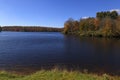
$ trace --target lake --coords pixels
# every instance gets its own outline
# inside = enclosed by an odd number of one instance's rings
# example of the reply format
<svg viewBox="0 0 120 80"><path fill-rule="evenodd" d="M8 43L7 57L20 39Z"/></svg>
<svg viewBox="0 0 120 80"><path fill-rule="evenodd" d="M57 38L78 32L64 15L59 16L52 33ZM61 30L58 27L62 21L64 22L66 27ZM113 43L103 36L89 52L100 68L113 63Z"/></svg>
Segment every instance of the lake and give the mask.
<svg viewBox="0 0 120 80"><path fill-rule="evenodd" d="M66 35L63 34L58 32L0 32L0 70L14 71L23 72L28 72L28 73L36 71L41 69L48 69L52 68L56 66L61 68L65 68L73 70L85 70L89 72L106 73L111 74L115 74L120 75L120 40L116 39L95 38L82 38L74 36Z"/></svg>

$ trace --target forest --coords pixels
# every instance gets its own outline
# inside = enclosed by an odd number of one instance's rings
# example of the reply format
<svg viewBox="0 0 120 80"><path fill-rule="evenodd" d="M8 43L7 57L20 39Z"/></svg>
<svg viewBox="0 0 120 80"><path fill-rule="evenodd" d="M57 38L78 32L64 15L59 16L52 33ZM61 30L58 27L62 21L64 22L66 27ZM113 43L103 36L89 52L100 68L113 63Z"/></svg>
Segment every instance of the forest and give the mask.
<svg viewBox="0 0 120 80"><path fill-rule="evenodd" d="M0 33L2 30L1 25L0 27Z"/></svg>
<svg viewBox="0 0 120 80"><path fill-rule="evenodd" d="M68 34L70 34L82 36L98 37L120 37L120 16L117 11L111 11L113 12L107 11L101 11L103 12L98 12L96 13L96 17L82 18L79 20L75 20L71 18L67 20L64 24L64 28L63 33Z"/></svg>
<svg viewBox="0 0 120 80"><path fill-rule="evenodd" d="M3 26L2 29L2 31L11 31L24 32L60 32L64 29L62 28L53 28L47 27L33 26Z"/></svg>

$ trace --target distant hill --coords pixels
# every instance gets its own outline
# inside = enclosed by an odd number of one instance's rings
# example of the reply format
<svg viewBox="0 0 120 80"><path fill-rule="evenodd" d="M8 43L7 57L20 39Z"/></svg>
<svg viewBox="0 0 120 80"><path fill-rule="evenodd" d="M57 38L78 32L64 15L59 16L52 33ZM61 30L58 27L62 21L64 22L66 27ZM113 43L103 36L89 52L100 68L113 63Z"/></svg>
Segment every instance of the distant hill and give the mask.
<svg viewBox="0 0 120 80"><path fill-rule="evenodd" d="M34 26L2 26L2 31L12 31L25 32L59 32L63 31L63 28L58 28L48 27Z"/></svg>

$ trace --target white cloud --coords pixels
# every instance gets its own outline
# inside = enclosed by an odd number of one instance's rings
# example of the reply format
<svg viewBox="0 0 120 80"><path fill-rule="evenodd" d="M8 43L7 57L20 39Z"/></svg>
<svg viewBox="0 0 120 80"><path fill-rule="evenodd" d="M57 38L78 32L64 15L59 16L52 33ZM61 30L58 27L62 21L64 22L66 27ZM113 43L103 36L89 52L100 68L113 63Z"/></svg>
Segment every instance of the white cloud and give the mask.
<svg viewBox="0 0 120 80"><path fill-rule="evenodd" d="M120 13L120 9L111 9L110 12L114 11L118 11L116 12Z"/></svg>
<svg viewBox="0 0 120 80"><path fill-rule="evenodd" d="M86 16L84 17L82 17L82 19L86 19L90 17Z"/></svg>

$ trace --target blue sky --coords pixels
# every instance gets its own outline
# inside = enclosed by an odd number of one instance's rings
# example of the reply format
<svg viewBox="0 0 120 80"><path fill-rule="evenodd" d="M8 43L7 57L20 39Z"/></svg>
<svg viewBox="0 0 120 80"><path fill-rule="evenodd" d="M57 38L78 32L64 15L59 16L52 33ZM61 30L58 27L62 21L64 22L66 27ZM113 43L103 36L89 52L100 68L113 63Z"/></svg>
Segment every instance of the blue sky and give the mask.
<svg viewBox="0 0 120 80"><path fill-rule="evenodd" d="M59 27L63 27L65 21L70 18L77 19L77 20L83 17L86 17L91 16L95 17L96 13L96 12L101 11L105 11L107 10L118 9L119 11L120 7L120 0L0 0L0 24L1 26L10 25L21 25L30 26L28 25L35 26L42 26Z"/></svg>

